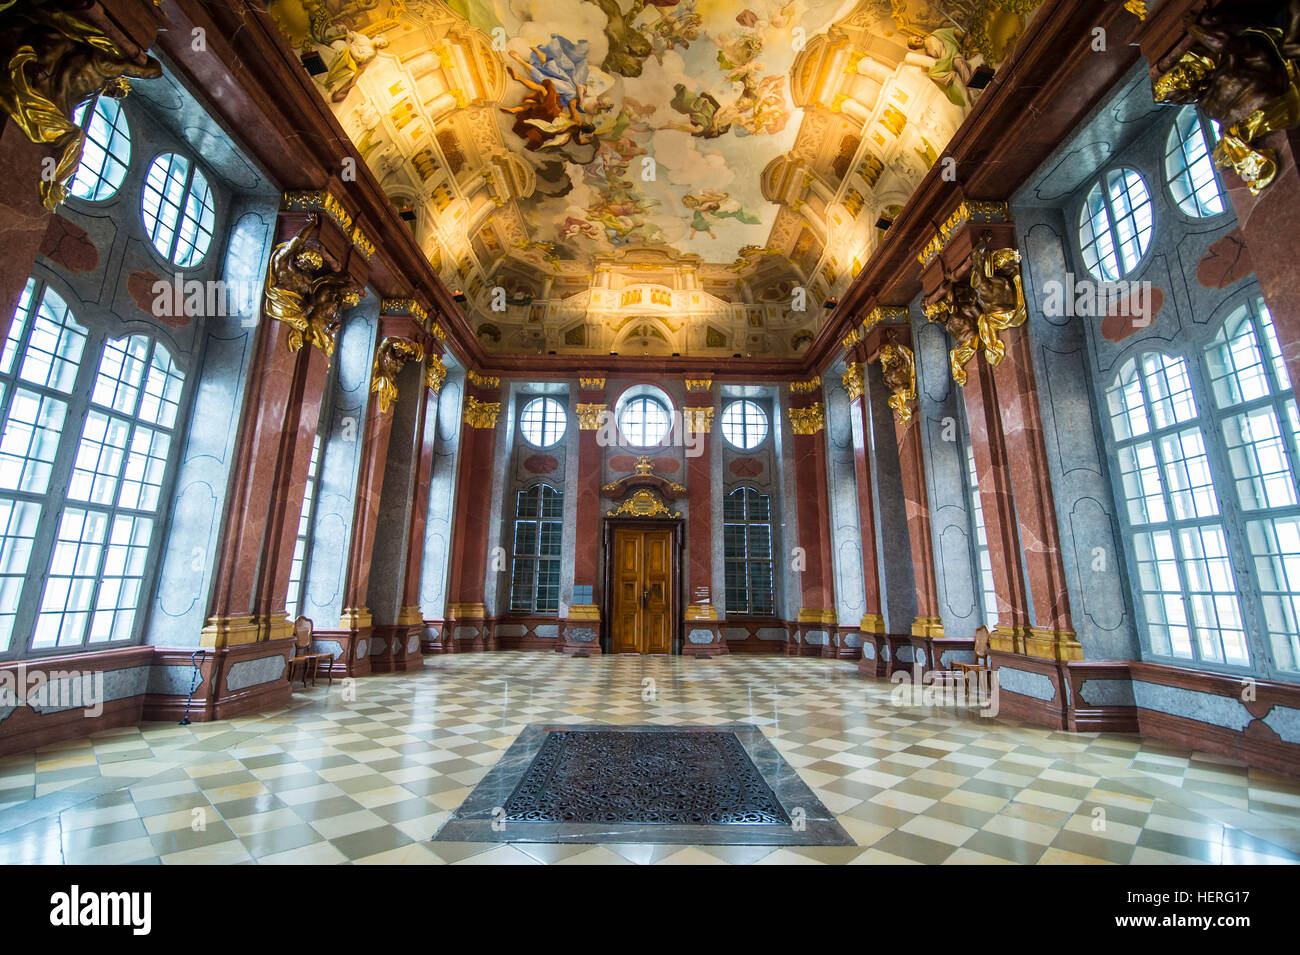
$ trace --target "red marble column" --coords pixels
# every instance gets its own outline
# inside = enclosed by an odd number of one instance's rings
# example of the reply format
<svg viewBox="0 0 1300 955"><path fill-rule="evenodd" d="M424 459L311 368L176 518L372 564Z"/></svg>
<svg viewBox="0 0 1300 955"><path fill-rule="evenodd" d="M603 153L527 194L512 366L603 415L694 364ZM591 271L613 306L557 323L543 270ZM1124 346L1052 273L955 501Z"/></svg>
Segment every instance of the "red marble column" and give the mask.
<svg viewBox="0 0 1300 955"><path fill-rule="evenodd" d="M589 655L602 653L599 638L601 622L598 597L598 557L601 546L600 533L602 450L598 438L605 415L611 413L604 401L605 378L579 378L577 407L578 429L578 460L575 526L574 586L591 587L591 602L571 603L562 627L563 638L556 645L557 652ZM594 631L596 639L590 639Z"/></svg>
<svg viewBox="0 0 1300 955"><path fill-rule="evenodd" d="M793 456L798 533L804 567L800 575L801 607L795 629L797 644L791 644L787 652L813 655L834 656L838 619L834 608L829 520L828 480L824 430L825 416L819 380L792 383L789 413L793 432ZM813 631L827 634L827 641L823 646L809 645L804 637Z"/></svg>
<svg viewBox="0 0 1300 955"><path fill-rule="evenodd" d="M443 641L444 653L463 648L478 650L491 648L492 636L484 601L491 504L492 468L501 403L499 379L481 376L471 371L467 377L457 477L457 505L449 548L450 562L446 629Z"/></svg>
<svg viewBox="0 0 1300 955"><path fill-rule="evenodd" d="M859 626L864 634L884 634L885 628L879 568L873 483L869 453L869 413L866 407L864 355L859 348L853 354L843 380L850 399L850 419L853 445L862 560L864 593L864 613Z"/></svg>
<svg viewBox="0 0 1300 955"><path fill-rule="evenodd" d="M371 564L392 426L392 410L382 411L377 396L372 395L368 402L362 439L363 443L354 503L354 512L343 596L343 608L339 627L362 637L373 631L373 621L368 602ZM376 349L384 338L382 317L376 339Z"/></svg>
<svg viewBox="0 0 1300 955"><path fill-rule="evenodd" d="M283 500L283 508L270 516L265 570L258 582L258 594L255 610L259 617L268 619L274 627L283 620L300 515L305 495L311 452L316 437L329 368L329 357L315 348L303 348L297 368L290 404L290 417L285 420L283 475L283 487L277 499Z"/></svg>
<svg viewBox="0 0 1300 955"><path fill-rule="evenodd" d="M686 455L686 481L688 506L687 525L687 569L682 654L693 656L714 656L728 653L713 589L713 560L712 429L714 413L710 383L704 394L688 395L689 404L683 407L683 425L692 437Z"/></svg>
<svg viewBox="0 0 1300 955"><path fill-rule="evenodd" d="M325 357L309 346L291 352L288 342L291 328L263 314L259 324L244 399L240 435L232 472L232 485L217 555L209 613L202 640L204 646L223 647L288 636L290 628L284 614L289 569L309 458L325 381ZM281 241L296 233L304 221L300 215L282 215L275 240Z"/></svg>
<svg viewBox="0 0 1300 955"><path fill-rule="evenodd" d="M968 379L963 391L976 470L989 554L997 600L998 630L1019 632L1028 625L1028 597L1021 563L1019 530L1012 493L1012 470L997 409L997 396L991 370L984 361L976 360L967 365Z"/></svg>
<svg viewBox="0 0 1300 955"><path fill-rule="evenodd" d="M1033 624L1028 631L1014 632L1017 652L1058 660L1082 659L1082 651L1073 628L1046 449L1043 434L1037 382L1031 358L1027 327L1004 332L1005 357L993 372L997 407L1008 459L1017 465L1010 468L1020 537L1028 583L1032 597ZM1006 638L1000 636L993 645L998 649L1007 649Z"/></svg>
<svg viewBox="0 0 1300 955"><path fill-rule="evenodd" d="M423 624L423 616L420 610L420 593L425 534L428 512L428 488L436 445L437 427L437 402L443 379L435 375L431 378L427 370L425 386L421 391L416 433L422 435L414 482L414 497L408 533L407 553L399 621ZM425 345L433 351L426 359L426 368L441 368L441 350L435 346Z"/></svg>

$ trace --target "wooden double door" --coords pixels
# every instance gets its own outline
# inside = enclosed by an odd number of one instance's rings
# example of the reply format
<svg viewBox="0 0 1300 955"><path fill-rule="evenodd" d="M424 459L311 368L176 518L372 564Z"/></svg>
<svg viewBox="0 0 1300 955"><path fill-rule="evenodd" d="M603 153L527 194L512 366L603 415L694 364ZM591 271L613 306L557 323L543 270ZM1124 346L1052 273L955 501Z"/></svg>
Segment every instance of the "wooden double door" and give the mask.
<svg viewBox="0 0 1300 955"><path fill-rule="evenodd" d="M610 649L615 653L672 654L675 618L674 558L676 550L675 534L672 528L614 527L611 560L612 607L610 617Z"/></svg>

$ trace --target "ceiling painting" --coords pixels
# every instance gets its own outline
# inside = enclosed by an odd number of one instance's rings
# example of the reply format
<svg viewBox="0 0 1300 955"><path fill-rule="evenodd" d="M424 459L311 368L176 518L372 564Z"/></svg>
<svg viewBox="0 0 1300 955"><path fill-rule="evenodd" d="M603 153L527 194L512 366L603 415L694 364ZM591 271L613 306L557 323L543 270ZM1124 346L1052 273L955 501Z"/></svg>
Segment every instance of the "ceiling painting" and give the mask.
<svg viewBox="0 0 1300 955"><path fill-rule="evenodd" d="M889 211L900 207L945 146L1038 3L1025 0L296 0L273 0L269 7L319 88L446 283L467 293L466 314L492 350L788 356L800 349L824 319L823 300L841 294L885 234Z"/></svg>

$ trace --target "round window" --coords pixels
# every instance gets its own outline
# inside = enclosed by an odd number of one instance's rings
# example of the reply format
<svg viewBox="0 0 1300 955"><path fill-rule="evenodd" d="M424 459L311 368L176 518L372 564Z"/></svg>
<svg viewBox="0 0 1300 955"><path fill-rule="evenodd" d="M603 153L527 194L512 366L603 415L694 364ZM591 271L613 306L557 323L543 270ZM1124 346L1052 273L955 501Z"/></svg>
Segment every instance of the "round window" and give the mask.
<svg viewBox="0 0 1300 955"><path fill-rule="evenodd" d="M526 402L520 417L520 427L524 437L530 444L540 448L548 448L554 446L562 439L567 427L566 415L563 406L553 398L539 397Z"/></svg>
<svg viewBox="0 0 1300 955"><path fill-rule="evenodd" d="M721 427L724 438L735 447L742 450L750 450L756 448L765 440L768 430L768 417L762 407L750 400L738 400L730 403L723 411L721 418Z"/></svg>
<svg viewBox="0 0 1300 955"><path fill-rule="evenodd" d="M644 396L639 396L628 400L619 413L618 426L623 438L629 443L638 447L651 447L659 444L668 434L670 427L670 417L667 410L658 400Z"/></svg>

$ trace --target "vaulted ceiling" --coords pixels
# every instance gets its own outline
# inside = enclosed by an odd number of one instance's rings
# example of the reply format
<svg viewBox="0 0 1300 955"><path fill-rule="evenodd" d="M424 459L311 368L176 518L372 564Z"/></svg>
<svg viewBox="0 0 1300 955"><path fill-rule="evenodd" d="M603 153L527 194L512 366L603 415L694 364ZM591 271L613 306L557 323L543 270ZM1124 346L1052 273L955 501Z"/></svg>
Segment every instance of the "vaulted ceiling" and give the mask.
<svg viewBox="0 0 1300 955"><path fill-rule="evenodd" d="M466 292L466 314L489 350L511 352L788 356L807 346L826 315L822 302L840 295L884 236L887 224L942 152L993 69L1006 57L1038 0L333 0L272 0L269 9L448 287Z"/></svg>

